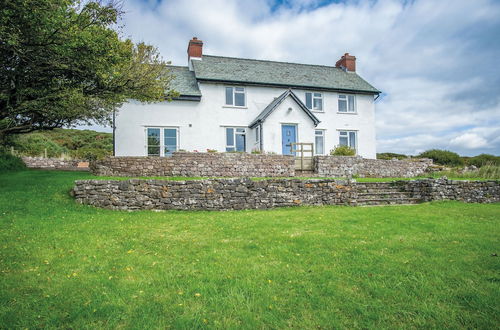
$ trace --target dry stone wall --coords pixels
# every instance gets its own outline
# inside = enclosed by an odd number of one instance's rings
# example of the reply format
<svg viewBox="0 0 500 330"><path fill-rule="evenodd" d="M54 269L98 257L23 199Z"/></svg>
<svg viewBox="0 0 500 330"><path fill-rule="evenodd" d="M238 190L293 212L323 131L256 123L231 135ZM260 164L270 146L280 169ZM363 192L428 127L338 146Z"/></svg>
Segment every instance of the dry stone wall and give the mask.
<svg viewBox="0 0 500 330"><path fill-rule="evenodd" d="M175 152L172 157L109 157L105 159L95 161L91 163L91 170L94 174L104 176L171 176L204 177L283 177L294 176L295 172L294 167L294 158L290 156L259 154L237 153L205 153Z"/></svg>
<svg viewBox="0 0 500 330"><path fill-rule="evenodd" d="M25 163L28 168L52 170L62 170L85 171L89 171L89 162L84 160L65 160L57 158L28 157L22 157L23 162Z"/></svg>
<svg viewBox="0 0 500 330"><path fill-rule="evenodd" d="M253 181L249 179L238 178L236 179L223 179L180 181L162 180L144 180L134 179L122 181L112 180L87 180L77 181L73 191L74 196L79 203L114 209L125 210L153 209L164 210L170 209L185 210L224 210L247 209L264 209L278 207L302 205L337 205L349 203L352 187L344 182L329 180L269 179L270 180Z"/></svg>
<svg viewBox="0 0 500 330"><path fill-rule="evenodd" d="M73 193L78 203L119 210L137 210L146 209L167 210L171 209L182 210L216 210L263 209L288 206L309 205L372 205L405 203L448 199L469 202L487 203L500 202L500 181L452 181L445 179L431 179L385 183L360 183L327 179L312 179L308 180L290 179L272 179L257 181L242 178L231 179L195 180L185 181L132 179L123 181L115 180L86 180L76 181Z"/></svg>
<svg viewBox="0 0 500 330"><path fill-rule="evenodd" d="M363 177L413 177L425 174L433 163L431 159L392 160L366 159L360 157L342 156L314 156L315 172L318 176L333 177L348 177L352 175Z"/></svg>

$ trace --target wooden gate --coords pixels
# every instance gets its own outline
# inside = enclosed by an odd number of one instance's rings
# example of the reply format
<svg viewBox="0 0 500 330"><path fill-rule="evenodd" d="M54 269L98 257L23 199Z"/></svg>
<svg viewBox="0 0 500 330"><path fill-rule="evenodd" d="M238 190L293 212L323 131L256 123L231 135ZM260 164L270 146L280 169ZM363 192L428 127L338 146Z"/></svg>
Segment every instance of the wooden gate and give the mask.
<svg viewBox="0 0 500 330"><path fill-rule="evenodd" d="M295 170L306 171L313 171L313 165L314 143L291 143L291 151L294 156L295 154Z"/></svg>

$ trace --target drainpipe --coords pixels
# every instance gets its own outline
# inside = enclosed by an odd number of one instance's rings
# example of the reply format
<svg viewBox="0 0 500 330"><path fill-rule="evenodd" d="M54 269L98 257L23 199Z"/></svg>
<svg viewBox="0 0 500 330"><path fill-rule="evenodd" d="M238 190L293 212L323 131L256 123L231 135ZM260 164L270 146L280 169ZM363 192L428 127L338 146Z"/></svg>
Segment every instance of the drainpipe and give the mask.
<svg viewBox="0 0 500 330"><path fill-rule="evenodd" d="M260 142L260 147L259 145L261 153L263 153L264 152L263 147L263 130L262 132L263 128L262 124L263 123L259 124L260 130L259 128Z"/></svg>
<svg viewBox="0 0 500 330"><path fill-rule="evenodd" d="M117 110L113 109L112 126L112 130L113 150L113 156L115 156L116 143L115 140L115 132L116 128L115 123L116 111Z"/></svg>

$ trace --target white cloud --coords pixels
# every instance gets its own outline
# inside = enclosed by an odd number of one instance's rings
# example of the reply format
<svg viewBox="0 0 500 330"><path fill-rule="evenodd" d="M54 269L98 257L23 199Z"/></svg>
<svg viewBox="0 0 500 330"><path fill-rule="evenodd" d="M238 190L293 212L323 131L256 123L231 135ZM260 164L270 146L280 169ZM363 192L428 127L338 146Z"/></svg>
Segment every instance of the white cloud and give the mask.
<svg viewBox="0 0 500 330"><path fill-rule="evenodd" d="M450 141L450 145L470 149L474 149L486 147L488 146L488 143L486 139L474 133L464 133L454 138Z"/></svg>
<svg viewBox="0 0 500 330"><path fill-rule="evenodd" d="M500 154L500 139L496 135L480 133L500 128L500 67L497 63L500 56L498 37L500 33L500 2L492 0L463 1L449 0L438 1L428 0L402 1L390 0L368 1L349 1L319 6L320 1L292 0L285 6L275 8L271 0L240 1L234 0L179 0L161 1L155 5L139 0L130 0L125 3L126 14L124 35L136 41L144 41L158 46L164 58L178 65L186 65L187 41L194 35L205 41L204 52L210 54L333 65L344 51L356 55L358 73L386 94L376 104L378 148L380 152L391 151L414 154L420 150L438 147L451 149L471 154L485 151ZM474 133L477 139L467 144L451 143L461 136L470 137ZM477 127L481 132L473 132Z"/></svg>

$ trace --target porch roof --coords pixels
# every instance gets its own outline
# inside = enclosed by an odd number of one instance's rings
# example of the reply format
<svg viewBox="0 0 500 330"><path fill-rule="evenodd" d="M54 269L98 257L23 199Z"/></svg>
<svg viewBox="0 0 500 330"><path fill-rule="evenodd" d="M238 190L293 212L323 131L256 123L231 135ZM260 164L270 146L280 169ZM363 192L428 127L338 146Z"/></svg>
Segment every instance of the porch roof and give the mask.
<svg viewBox="0 0 500 330"><path fill-rule="evenodd" d="M305 105L297 96L291 89L288 89L278 97L273 100L270 104L266 106L262 112L250 123L249 128L254 128L258 125L264 122L267 117L289 96L296 102L299 106L308 116L313 122L316 127L320 122L320 121Z"/></svg>

